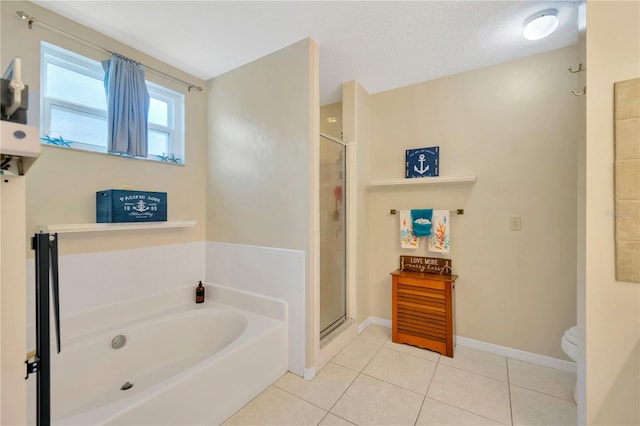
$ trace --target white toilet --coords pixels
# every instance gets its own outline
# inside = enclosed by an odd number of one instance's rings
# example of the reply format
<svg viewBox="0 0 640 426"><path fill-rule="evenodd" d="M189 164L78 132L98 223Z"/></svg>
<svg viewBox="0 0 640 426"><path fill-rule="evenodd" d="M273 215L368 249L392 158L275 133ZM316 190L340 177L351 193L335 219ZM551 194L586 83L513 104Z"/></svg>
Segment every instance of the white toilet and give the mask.
<svg viewBox="0 0 640 426"><path fill-rule="evenodd" d="M566 330L561 340L561 347L567 356L575 362L577 360L578 346L578 333L577 326L574 326ZM573 398L576 402L576 390L574 390Z"/></svg>

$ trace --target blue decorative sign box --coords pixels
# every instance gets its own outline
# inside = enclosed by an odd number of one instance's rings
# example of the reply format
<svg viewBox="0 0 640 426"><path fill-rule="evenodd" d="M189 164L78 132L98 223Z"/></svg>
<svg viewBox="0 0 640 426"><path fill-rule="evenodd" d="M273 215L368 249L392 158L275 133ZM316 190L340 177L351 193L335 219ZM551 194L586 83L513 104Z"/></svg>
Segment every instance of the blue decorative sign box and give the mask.
<svg viewBox="0 0 640 426"><path fill-rule="evenodd" d="M96 223L149 222L167 221L167 193L163 192L154 192L123 190L117 190L113 189L96 192Z"/></svg>
<svg viewBox="0 0 640 426"><path fill-rule="evenodd" d="M439 176L439 146L432 147L406 150L406 169L405 178L415 178L431 176Z"/></svg>

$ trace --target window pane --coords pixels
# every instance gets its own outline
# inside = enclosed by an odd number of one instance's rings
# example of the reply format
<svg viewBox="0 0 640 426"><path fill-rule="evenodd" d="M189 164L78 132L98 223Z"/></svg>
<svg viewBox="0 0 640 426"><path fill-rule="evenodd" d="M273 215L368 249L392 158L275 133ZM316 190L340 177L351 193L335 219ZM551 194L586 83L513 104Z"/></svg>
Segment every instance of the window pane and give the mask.
<svg viewBox="0 0 640 426"><path fill-rule="evenodd" d="M107 121L106 117L100 117L52 105L51 110L51 128L45 131L53 131L61 135L65 140L95 145L106 148L107 144Z"/></svg>
<svg viewBox="0 0 640 426"><path fill-rule="evenodd" d="M167 133L149 129L148 134L148 155L156 155L160 156L164 155L169 154L169 134Z"/></svg>
<svg viewBox="0 0 640 426"><path fill-rule="evenodd" d="M48 62L47 67L47 74L46 97L53 97L106 111L106 97L103 81L85 75L59 66Z"/></svg>
<svg viewBox="0 0 640 426"><path fill-rule="evenodd" d="M164 126L168 126L168 106L167 102L162 101L158 99L151 97L150 100L148 119L148 122Z"/></svg>

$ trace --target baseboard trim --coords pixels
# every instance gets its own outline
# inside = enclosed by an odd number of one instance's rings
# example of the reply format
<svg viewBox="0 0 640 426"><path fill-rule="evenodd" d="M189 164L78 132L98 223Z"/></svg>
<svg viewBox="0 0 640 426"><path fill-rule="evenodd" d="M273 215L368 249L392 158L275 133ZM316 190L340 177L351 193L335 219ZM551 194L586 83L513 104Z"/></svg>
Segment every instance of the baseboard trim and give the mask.
<svg viewBox="0 0 640 426"><path fill-rule="evenodd" d="M307 380L311 380L315 377L316 373L315 367L310 367L312 368L305 368L304 371L304 379Z"/></svg>
<svg viewBox="0 0 640 426"><path fill-rule="evenodd" d="M577 369L575 362L563 360L512 348L485 342L460 336L455 336L455 340L458 345L481 350L499 355L548 367L569 372L576 373Z"/></svg>
<svg viewBox="0 0 640 426"><path fill-rule="evenodd" d="M482 350L486 352L492 353L527 362L568 372L577 373L577 368L575 362L563 360L499 345L494 344L460 336L454 336L456 344L467 347ZM358 325L358 334L361 334L366 328L372 324L383 326L388 328L392 328L392 321L377 317L369 317Z"/></svg>
<svg viewBox="0 0 640 426"><path fill-rule="evenodd" d="M392 322L393 321L378 317L368 317L368 318L363 321L363 322L359 324L358 329L358 334L361 334L368 326L372 324L379 325L384 327L391 328L392 326Z"/></svg>
<svg viewBox="0 0 640 426"><path fill-rule="evenodd" d="M383 326L388 328L392 328L392 321L390 320L385 319L377 317L371 317L371 323L377 325Z"/></svg>
<svg viewBox="0 0 640 426"><path fill-rule="evenodd" d="M366 319L363 322L358 325L357 333L360 334L371 324L371 319L370 317Z"/></svg>

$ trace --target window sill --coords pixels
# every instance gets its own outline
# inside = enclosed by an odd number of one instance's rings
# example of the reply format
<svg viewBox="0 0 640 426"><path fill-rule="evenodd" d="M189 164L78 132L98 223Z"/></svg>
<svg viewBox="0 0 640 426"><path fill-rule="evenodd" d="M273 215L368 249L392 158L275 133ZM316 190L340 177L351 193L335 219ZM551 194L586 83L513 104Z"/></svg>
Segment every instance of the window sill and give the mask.
<svg viewBox="0 0 640 426"><path fill-rule="evenodd" d="M38 231L48 233L78 233L110 231L132 230L153 229L186 228L195 226L197 222L193 220L191 221L178 221L156 222L122 223L101 223L71 224L43 225L38 226Z"/></svg>
<svg viewBox="0 0 640 426"><path fill-rule="evenodd" d="M122 158L139 161L144 161L174 166L185 166L185 163L177 163L166 161L162 161L160 158L156 159L152 158L132 157L124 155L112 154L96 150L82 148L77 146L73 147L69 147L57 145L46 143L41 143L42 146L45 147L57 149L61 149L87 153L120 158Z"/></svg>

